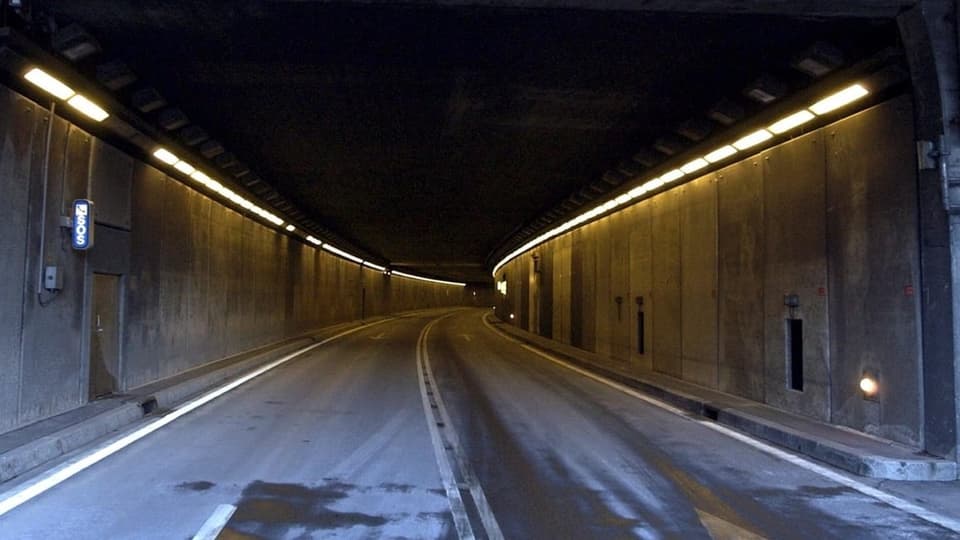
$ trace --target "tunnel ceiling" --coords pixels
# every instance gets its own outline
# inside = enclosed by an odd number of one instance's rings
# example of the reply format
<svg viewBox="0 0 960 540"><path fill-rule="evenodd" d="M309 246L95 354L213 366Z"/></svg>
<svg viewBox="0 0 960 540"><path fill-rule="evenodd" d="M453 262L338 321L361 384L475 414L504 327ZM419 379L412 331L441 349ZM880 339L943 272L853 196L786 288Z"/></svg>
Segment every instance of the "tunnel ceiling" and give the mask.
<svg viewBox="0 0 960 540"><path fill-rule="evenodd" d="M749 105L741 90L763 72L773 73L794 88L810 84L811 78L789 68L793 58L817 40L830 43L843 52L847 64L896 42L896 26L889 20L575 9L523 9L507 6L388 4L265 1L219 2L206 0L131 2L75 0L48 2L35 16L51 15L59 28L77 22L98 40L103 51L77 65L91 74L104 62L119 60L131 67L139 79L119 95L150 85L309 216L368 251L402 266L440 277L487 281L486 258L518 229L565 200L690 118L705 119L705 112L724 95Z"/></svg>

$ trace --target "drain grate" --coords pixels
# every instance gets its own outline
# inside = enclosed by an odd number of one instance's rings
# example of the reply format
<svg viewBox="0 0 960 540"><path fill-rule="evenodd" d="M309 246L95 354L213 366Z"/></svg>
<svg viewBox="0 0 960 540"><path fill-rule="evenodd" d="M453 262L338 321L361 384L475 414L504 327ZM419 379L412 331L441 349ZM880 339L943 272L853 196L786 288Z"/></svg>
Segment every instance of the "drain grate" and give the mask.
<svg viewBox="0 0 960 540"><path fill-rule="evenodd" d="M150 414L158 410L159 406L157 401L155 397L150 397L139 404L145 416Z"/></svg>

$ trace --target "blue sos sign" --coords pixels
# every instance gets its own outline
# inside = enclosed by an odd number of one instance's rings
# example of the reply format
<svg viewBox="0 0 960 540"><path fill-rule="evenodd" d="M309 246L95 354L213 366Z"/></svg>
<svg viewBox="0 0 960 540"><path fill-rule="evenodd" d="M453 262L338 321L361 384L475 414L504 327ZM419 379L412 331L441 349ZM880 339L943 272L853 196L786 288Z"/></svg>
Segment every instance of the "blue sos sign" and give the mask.
<svg viewBox="0 0 960 540"><path fill-rule="evenodd" d="M94 243L94 202L86 199L76 199L73 204L72 247L76 250L86 250L92 247Z"/></svg>

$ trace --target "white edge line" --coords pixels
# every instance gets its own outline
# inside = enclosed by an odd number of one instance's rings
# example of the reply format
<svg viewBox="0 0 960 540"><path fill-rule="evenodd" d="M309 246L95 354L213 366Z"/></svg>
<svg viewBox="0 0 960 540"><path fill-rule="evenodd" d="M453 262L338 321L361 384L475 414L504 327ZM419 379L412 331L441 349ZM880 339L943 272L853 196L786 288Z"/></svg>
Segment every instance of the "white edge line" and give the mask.
<svg viewBox="0 0 960 540"><path fill-rule="evenodd" d="M862 493L921 519L938 525L960 534L960 520L943 515L927 509L841 474L803 458L760 441L732 429L708 420L693 420L687 412L643 394L629 387L604 378L521 342L496 329L488 322L487 314L483 314L482 321L487 328L503 338L517 343L523 348L545 359L633 397L670 412L695 421L701 425L744 443L756 449Z"/></svg>
<svg viewBox="0 0 960 540"><path fill-rule="evenodd" d="M416 352L418 380L425 417L439 471L458 536L462 540L471 540L475 538L464 503L455 479L452 467L446 455L439 431L432 414L429 399L427 394L423 360L423 351L425 347L425 337L428 330L441 319L435 319L425 326L418 339Z"/></svg>
<svg viewBox="0 0 960 540"><path fill-rule="evenodd" d="M0 501L0 517L12 510L58 485L86 469L215 399L251 380L309 351L346 335L384 323L394 319L384 319L344 331L293 352L245 375L175 408L168 414L116 440L105 444L86 454L70 460L48 471L27 483L3 495Z"/></svg>
<svg viewBox="0 0 960 540"><path fill-rule="evenodd" d="M227 524L235 511L237 507L227 504L221 504L215 510L211 516L206 520L197 533L193 536L192 540L215 540L220 533Z"/></svg>
<svg viewBox="0 0 960 540"><path fill-rule="evenodd" d="M453 446L453 451L465 481L467 482L488 540L503 540L504 536L486 497L478 478L474 475L460 443L432 370L428 348L429 333L432 329L432 325L424 331L423 340L422 357L427 377L434 392L434 397L441 420L449 427L448 440ZM436 321L438 323L447 317L442 317Z"/></svg>

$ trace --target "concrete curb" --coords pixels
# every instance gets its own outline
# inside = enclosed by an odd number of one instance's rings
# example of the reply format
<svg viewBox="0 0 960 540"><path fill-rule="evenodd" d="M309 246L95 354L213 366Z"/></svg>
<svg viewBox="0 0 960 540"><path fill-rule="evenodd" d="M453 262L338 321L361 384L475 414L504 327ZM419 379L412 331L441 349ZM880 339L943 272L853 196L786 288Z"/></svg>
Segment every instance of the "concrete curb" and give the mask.
<svg viewBox="0 0 960 540"><path fill-rule="evenodd" d="M312 344L315 340L305 338L284 344L249 358L205 374L187 379L175 384L161 388L147 394L142 395L136 399L147 414L155 409L165 410L169 409L193 396L253 369L258 366Z"/></svg>
<svg viewBox="0 0 960 540"><path fill-rule="evenodd" d="M299 338L293 338L247 353L250 357L193 377L185 378L189 371L169 379L160 381L132 390L129 395L117 400L116 406L72 424L68 426L0 453L0 483L5 482L142 419L152 412L168 409L190 398L266 363L343 330L364 326L380 320L417 315L419 311L402 313L389 317L379 317L335 325L314 331Z"/></svg>
<svg viewBox="0 0 960 540"><path fill-rule="evenodd" d="M677 408L712 420L747 434L860 476L879 479L903 481L958 481L958 462L929 456L892 457L851 447L840 442L808 433L753 415L734 406L716 403L704 398L676 389L659 386L652 382L611 370L587 358L588 352L578 357L558 347L552 347L549 340L492 319L493 327L505 335L522 341L529 345L559 356L578 366L640 391ZM885 444L876 439L878 450Z"/></svg>
<svg viewBox="0 0 960 540"><path fill-rule="evenodd" d="M116 407L54 433L29 442L4 453L0 454L0 482L4 482L20 475L42 464L57 458L123 427L143 418L144 413L139 403L135 401L124 401Z"/></svg>

